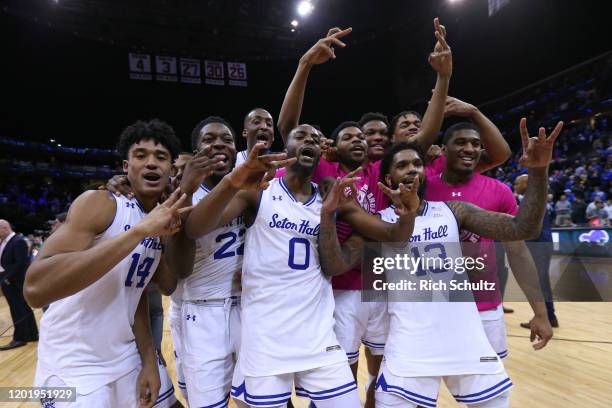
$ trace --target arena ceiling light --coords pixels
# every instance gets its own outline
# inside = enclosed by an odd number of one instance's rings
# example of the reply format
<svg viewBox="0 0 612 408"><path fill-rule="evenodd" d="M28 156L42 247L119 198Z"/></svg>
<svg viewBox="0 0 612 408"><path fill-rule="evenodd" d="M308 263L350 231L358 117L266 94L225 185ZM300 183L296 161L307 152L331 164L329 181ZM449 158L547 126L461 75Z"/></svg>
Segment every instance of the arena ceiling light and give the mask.
<svg viewBox="0 0 612 408"><path fill-rule="evenodd" d="M310 14L314 8L313 4L309 1L307 0L303 0L302 2L301 0L297 7L297 11L300 16L306 16Z"/></svg>
<svg viewBox="0 0 612 408"><path fill-rule="evenodd" d="M297 27L299 23L298 22L297 20L293 20L292 19L291 24L293 27Z"/></svg>

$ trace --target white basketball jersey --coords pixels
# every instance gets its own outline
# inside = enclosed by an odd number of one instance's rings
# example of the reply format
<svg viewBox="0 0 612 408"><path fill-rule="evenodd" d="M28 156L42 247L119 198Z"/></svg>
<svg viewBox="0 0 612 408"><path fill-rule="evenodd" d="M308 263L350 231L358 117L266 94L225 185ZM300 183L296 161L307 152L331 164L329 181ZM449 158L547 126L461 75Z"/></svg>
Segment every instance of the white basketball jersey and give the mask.
<svg viewBox="0 0 612 408"><path fill-rule="evenodd" d="M41 319L40 341L38 347L38 362L49 372L59 377L72 387L77 387L80 394L87 394L139 367L140 359L132 329L135 314L141 295L157 268L162 254L162 245L159 237L145 239L125 258L98 280L78 293L52 303ZM93 246L124 233L136 224L146 215L137 200L113 196L117 205L115 217L109 228L95 239Z"/></svg>
<svg viewBox="0 0 612 408"><path fill-rule="evenodd" d="M346 361L346 355L334 335L334 300L330 279L324 276L320 267L318 249L318 237L320 226L320 212L322 201L316 187L312 183L313 197L305 203L298 202L285 185L282 177L271 180L269 187L261 193L256 217L246 236L242 284L242 341L239 356L242 375L259 377L298 372Z"/></svg>
<svg viewBox="0 0 612 408"><path fill-rule="evenodd" d="M184 279L178 279L176 288L170 296L169 318L171 321L174 319L180 318L180 312L182 307L183 301L184 283Z"/></svg>
<svg viewBox="0 0 612 408"><path fill-rule="evenodd" d="M247 160L249 152L247 150L243 150L243 151L238 152L236 158L235 167L239 166Z"/></svg>
<svg viewBox="0 0 612 408"><path fill-rule="evenodd" d="M192 274L184 280L184 288L183 299L187 301L200 300L223 299L240 295L239 282L234 279L235 275L241 273L244 249L244 244L246 228L240 216L229 223L201 237L196 240L196 248L194 269ZM203 184L193 195L194 206L210 192Z"/></svg>
<svg viewBox="0 0 612 408"><path fill-rule="evenodd" d="M503 366L486 337L476 305L473 301L451 302L443 300L449 297L449 291L433 291L427 294L430 301L419 302L395 297L396 301L389 301L390 327L384 353L388 368L395 375L405 377L440 376L471 374L492 374L502 372ZM458 259L462 257L457 222L451 209L443 202L425 202L423 213L416 218L409 249L412 257L434 257ZM453 270L436 269L429 264L429 269L421 270L417 273L427 274L432 280L447 282L460 276ZM398 218L392 207L380 211L381 218L388 222L397 222ZM400 292L390 292L388 297L401 296ZM463 274L461 280L469 281L467 275Z"/></svg>

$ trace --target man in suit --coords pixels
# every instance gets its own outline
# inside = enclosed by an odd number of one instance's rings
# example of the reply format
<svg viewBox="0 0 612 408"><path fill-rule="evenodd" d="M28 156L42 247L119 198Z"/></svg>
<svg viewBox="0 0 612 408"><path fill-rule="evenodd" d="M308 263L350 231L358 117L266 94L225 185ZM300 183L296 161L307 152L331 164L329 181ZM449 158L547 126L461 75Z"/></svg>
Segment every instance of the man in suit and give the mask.
<svg viewBox="0 0 612 408"><path fill-rule="evenodd" d="M0 346L0 350L7 350L23 346L28 342L38 341L38 330L33 312L24 299L23 292L25 273L29 265L28 246L23 236L14 232L8 221L0 219L0 286L9 306L14 328L13 340L4 346Z"/></svg>

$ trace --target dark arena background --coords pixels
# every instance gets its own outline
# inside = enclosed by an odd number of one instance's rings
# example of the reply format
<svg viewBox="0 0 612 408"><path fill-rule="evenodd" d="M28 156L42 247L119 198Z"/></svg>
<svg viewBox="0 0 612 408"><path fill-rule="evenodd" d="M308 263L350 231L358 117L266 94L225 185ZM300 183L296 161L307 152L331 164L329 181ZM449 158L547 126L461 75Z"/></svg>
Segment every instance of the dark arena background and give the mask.
<svg viewBox="0 0 612 408"><path fill-rule="evenodd" d="M123 174L122 159L114 149L122 130L137 120L158 118L172 125L185 151L191 151L191 131L198 122L211 115L224 117L237 132L236 150L248 147L242 133L245 115L258 106L270 111L276 127L283 99L302 55L333 27L352 27L352 33L342 39L347 47L335 50L336 58L311 69L300 123L316 123L327 136L343 121L358 121L365 112L381 112L390 118L405 110L425 111L437 76L426 60L435 43L432 21L437 16L446 27L454 63L448 94L478 107L499 129L513 152L506 162L485 174L513 188L516 177L527 172L517 164L522 152L518 121L525 116L533 133L540 125L550 131L561 119L566 124L555 145L549 171L548 213L554 250L550 270L558 327L546 348L534 352L529 341L529 330L519 326L533 315L510 273L504 306L515 311L505 314L510 354L503 362L515 385L510 394L512 407L612 407L612 259L612 43L610 35L610 11L606 1L574 0L370 0L127 0L3 0L0 4L0 217L27 240L30 259L34 259L60 216L82 192L104 186L113 175ZM0 387L33 387L37 361L37 341L30 341L23 347L0 351ZM179 390L168 319L164 320L162 350L178 399L188 406ZM0 296L0 346L13 340L14 321L5 298ZM11 401L0 390L0 407L40 407L40 403ZM460 406L445 388L441 386L438 407ZM362 350L357 378L361 385L368 381L365 356ZM283 151L283 141L277 128L271 151ZM294 407L308 407L307 400L293 397ZM160 315L168 312L169 299L163 295ZM448 117L440 132L459 120ZM365 401L365 392L360 384L360 400ZM35 309L37 323L43 310Z"/></svg>

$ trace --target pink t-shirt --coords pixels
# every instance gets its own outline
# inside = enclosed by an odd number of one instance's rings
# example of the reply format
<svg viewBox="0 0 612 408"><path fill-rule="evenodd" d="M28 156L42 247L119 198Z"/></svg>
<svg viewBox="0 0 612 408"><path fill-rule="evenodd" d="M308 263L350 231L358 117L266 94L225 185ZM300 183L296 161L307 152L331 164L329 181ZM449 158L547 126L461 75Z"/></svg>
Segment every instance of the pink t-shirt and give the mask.
<svg viewBox="0 0 612 408"><path fill-rule="evenodd" d="M373 214L381 210L387 206L385 201L381 202L379 197L386 197L378 187L377 183L379 179L380 165L380 162L363 166L363 172L357 175L361 180L355 184L358 192L358 201L367 212ZM332 278L332 285L334 289L341 290L361 290L361 267L357 266L341 275ZM340 163L327 161L322 157L314 172L312 181L318 183L327 177L337 178L346 176L348 173L341 168ZM352 233L352 229L348 223L340 220L336 223L337 228L337 232L340 243L344 243ZM285 172L283 168L276 172L276 177L282 177Z"/></svg>
<svg viewBox="0 0 612 408"><path fill-rule="evenodd" d="M442 180L441 175L446 163L446 156L441 156L426 168L426 180L425 199L431 201L449 201L453 200L469 202L486 210L504 213L511 215L517 215L518 209L515 198L509 187L497 180L475 173L467 183L458 185L451 185ZM464 255L485 257L486 271L485 279L489 282L495 282L496 292L494 296L485 291L475 291L474 295L477 302L478 310L482 311L496 308L501 302L501 296L497 274L496 265L495 245L493 240L475 234L465 230L461 230L461 242L481 243L477 253ZM487 301L477 301L482 298Z"/></svg>

